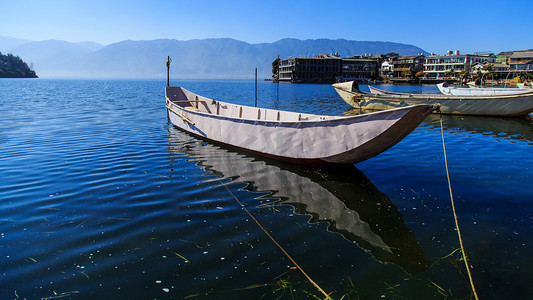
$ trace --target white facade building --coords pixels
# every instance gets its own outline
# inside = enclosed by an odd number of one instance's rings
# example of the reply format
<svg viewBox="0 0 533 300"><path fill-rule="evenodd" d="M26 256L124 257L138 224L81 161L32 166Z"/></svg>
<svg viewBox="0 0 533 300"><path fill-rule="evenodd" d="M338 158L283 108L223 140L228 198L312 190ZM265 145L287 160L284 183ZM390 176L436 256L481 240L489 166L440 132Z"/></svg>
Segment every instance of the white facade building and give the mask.
<svg viewBox="0 0 533 300"><path fill-rule="evenodd" d="M392 76L393 72L393 68L394 66L392 62L388 60L386 60L382 62L380 70L382 78L383 77L388 77Z"/></svg>
<svg viewBox="0 0 533 300"><path fill-rule="evenodd" d="M464 70L470 72L472 66L478 63L482 64L487 63L494 63L496 58L494 54L490 53L462 54L457 51L453 52L449 50L446 55L434 55L434 54L427 56L424 65L424 71L426 78L443 78L446 72L452 70L456 72L460 72Z"/></svg>

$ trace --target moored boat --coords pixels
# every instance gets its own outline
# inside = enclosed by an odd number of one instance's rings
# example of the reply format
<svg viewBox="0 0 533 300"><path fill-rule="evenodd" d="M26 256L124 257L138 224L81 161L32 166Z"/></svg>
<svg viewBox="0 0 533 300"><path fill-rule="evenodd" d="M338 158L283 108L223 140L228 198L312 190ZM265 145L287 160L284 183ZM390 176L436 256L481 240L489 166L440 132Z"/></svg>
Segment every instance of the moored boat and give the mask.
<svg viewBox="0 0 533 300"><path fill-rule="evenodd" d="M533 83L531 82L527 82L525 83L516 83L517 87L523 89L533 89Z"/></svg>
<svg viewBox="0 0 533 300"><path fill-rule="evenodd" d="M333 86L342 99L352 107L373 110L384 110L418 104L426 104L431 105L440 104L440 111L445 114L475 115L492 116L519 116L526 115L533 112L533 91L529 90L503 93L504 94L466 95L424 94L390 92L373 88L371 93L363 92L359 90L357 83L353 82L335 83Z"/></svg>
<svg viewBox="0 0 533 300"><path fill-rule="evenodd" d="M433 105L415 105L384 111L352 116L333 116L309 114L276 110L227 103L200 96L180 87L167 86L165 92L169 120L178 128L202 138L260 155L294 163L308 165L351 164L365 160L379 154L393 146L415 129L430 113L434 109Z"/></svg>
<svg viewBox="0 0 533 300"><path fill-rule="evenodd" d="M445 95L468 96L487 96L500 95L517 94L525 92L530 92L532 91L527 89L521 88L516 88L512 87L508 88L502 87L478 87L474 88L464 87L460 87L452 86L444 82L443 83L437 84L437 86L440 92Z"/></svg>

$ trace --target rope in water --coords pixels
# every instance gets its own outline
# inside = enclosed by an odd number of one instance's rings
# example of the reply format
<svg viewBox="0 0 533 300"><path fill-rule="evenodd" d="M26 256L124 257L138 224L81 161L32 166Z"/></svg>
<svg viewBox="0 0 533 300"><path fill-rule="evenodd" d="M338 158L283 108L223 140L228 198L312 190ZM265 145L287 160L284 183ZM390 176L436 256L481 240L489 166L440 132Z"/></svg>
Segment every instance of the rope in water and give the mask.
<svg viewBox="0 0 533 300"><path fill-rule="evenodd" d="M474 285L472 276L470 270L470 266L469 266L460 231L454 203L448 166L444 137L443 124L442 115L440 115L440 123L441 129L442 141L444 156L445 166L447 177L450 196L451 202L455 223L456 228L463 258L469 279L473 294L476 300L479 299Z"/></svg>
<svg viewBox="0 0 533 300"><path fill-rule="evenodd" d="M239 200L227 187L221 180L221 183L226 189L229 193L237 202L244 210L254 221L262 230L273 242L287 257L300 271L317 290L325 296L327 300L332 300L332 298L317 284L313 281L310 277L283 248L268 232L259 222L249 211Z"/></svg>

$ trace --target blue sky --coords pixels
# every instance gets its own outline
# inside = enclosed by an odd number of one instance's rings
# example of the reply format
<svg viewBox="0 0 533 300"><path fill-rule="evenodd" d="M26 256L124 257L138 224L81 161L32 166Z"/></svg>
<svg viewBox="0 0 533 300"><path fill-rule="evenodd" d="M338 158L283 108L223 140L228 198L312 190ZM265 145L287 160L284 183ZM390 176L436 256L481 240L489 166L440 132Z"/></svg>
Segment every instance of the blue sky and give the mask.
<svg viewBox="0 0 533 300"><path fill-rule="evenodd" d="M73 42L94 41L105 45L124 40L149 40L163 38L183 40L211 38L232 38L250 43L274 42L283 38L314 39L325 38L364 41L389 41L415 45L429 52L443 54L448 50L459 50L463 53L471 53L479 51L490 51L497 53L501 51L533 48L533 0L437 1L384 0L320 1L195 0L191 1L135 0L0 0L0 35L39 41L53 39Z"/></svg>

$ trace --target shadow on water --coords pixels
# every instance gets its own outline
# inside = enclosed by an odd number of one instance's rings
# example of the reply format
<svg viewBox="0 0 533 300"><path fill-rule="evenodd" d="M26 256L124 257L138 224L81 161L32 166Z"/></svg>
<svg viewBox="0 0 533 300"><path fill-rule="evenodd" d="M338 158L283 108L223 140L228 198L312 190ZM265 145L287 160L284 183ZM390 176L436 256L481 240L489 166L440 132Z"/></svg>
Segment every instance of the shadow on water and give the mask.
<svg viewBox="0 0 533 300"><path fill-rule="evenodd" d="M526 142L531 146L533 143L533 117L529 115L517 118L470 116L459 116L443 115L443 125L448 132L467 132L479 134L486 136L494 136L512 141L521 141ZM431 126L438 127L440 128L440 116L436 115L430 115L425 122Z"/></svg>
<svg viewBox="0 0 533 300"><path fill-rule="evenodd" d="M174 127L169 127L169 151L178 153L196 160L199 167L233 183L247 183L246 189L255 192L268 192L270 197L280 200L266 205L291 205L296 213L311 216L309 223L329 222L328 231L341 234L345 238L354 242L378 261L396 264L411 275L427 270L428 262L414 234L406 225L398 209L385 194L381 192L363 173L354 166L317 169L292 165L262 158L223 148L210 143L198 140Z"/></svg>
<svg viewBox="0 0 533 300"><path fill-rule="evenodd" d="M466 132L480 134L487 136L494 136L512 141L524 141L531 145L533 142L533 114L520 117L489 117L479 116L457 115L444 115L432 114L426 118L423 124L427 124L434 128L440 128L440 119L442 116L444 129L450 132ZM350 108L341 114L348 116L366 113L374 111L354 108Z"/></svg>

